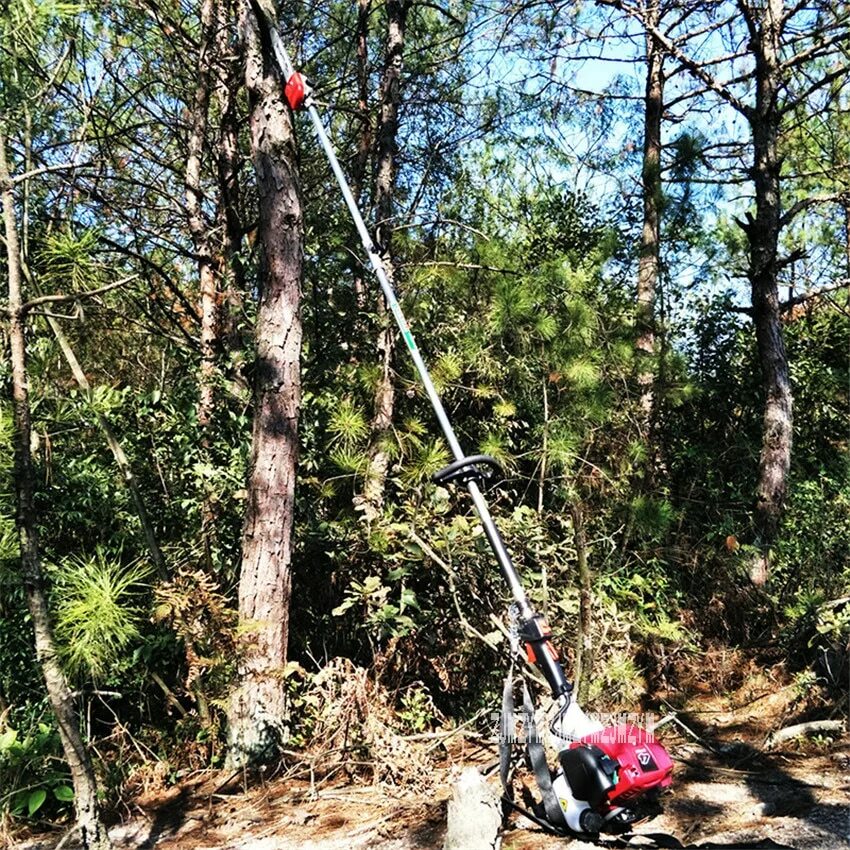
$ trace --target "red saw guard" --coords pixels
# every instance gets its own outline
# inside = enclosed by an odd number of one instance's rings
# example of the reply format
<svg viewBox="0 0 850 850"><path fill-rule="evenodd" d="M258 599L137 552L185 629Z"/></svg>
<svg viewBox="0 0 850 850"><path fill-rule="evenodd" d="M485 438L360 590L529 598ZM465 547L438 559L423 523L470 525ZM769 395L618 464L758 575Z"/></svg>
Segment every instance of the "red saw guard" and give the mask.
<svg viewBox="0 0 850 850"><path fill-rule="evenodd" d="M631 724L623 723L586 736L573 744L570 749L586 745L592 745L597 747L618 764L617 785L607 793L607 801L613 807L626 805L656 788L659 792L672 783L672 760L663 746L655 740L653 735Z"/></svg>

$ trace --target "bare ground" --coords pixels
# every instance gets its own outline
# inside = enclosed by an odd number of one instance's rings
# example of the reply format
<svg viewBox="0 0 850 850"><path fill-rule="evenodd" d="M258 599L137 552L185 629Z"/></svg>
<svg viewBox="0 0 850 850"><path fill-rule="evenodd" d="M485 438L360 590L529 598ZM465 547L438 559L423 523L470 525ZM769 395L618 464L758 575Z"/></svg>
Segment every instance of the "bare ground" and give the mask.
<svg viewBox="0 0 850 850"><path fill-rule="evenodd" d="M761 694L722 698L705 696L681 710L658 732L675 760L674 783L661 815L636 827L628 846L753 847L815 850L850 847L850 743L847 739L789 743L783 750L765 752L763 742L771 730L788 723L788 695L774 687ZM129 817L110 831L117 847L147 850L401 850L441 847L451 782L459 765L471 763L492 768L496 750L488 742L460 739L452 741L433 790L425 794L348 783L274 779L247 787L222 775L202 774L170 789L138 799L131 805ZM518 814L507 819L502 839L503 850L544 850L626 846L623 839L604 838L597 844L549 835ZM19 850L52 850L60 840L57 835L18 843Z"/></svg>

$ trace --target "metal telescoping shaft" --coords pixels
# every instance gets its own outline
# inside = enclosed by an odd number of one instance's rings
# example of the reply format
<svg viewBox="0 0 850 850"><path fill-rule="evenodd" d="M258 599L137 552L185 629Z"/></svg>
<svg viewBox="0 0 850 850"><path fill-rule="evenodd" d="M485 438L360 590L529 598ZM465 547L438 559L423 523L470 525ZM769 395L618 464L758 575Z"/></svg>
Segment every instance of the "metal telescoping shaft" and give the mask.
<svg viewBox="0 0 850 850"><path fill-rule="evenodd" d="M341 167L317 109L308 93L304 103L320 142L327 156L374 272L379 282L385 298L412 358L424 388L455 460L462 460L464 454L399 304L381 258L378 254ZM531 617L533 612L501 535L491 516L486 501L475 481L468 481L467 486L485 533L498 562L503 575L524 617ZM275 26L268 27L277 62L287 81L295 71Z"/></svg>

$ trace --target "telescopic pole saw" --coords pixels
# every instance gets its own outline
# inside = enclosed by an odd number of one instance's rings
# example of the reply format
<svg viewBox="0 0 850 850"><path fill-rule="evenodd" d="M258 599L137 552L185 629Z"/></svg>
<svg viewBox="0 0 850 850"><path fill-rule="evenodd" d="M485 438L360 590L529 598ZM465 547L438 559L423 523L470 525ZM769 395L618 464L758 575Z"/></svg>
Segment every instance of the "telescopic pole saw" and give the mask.
<svg viewBox="0 0 850 850"><path fill-rule="evenodd" d="M500 469L494 458L484 455L466 456L462 449L403 313L381 258L376 249L338 160L312 96L311 88L303 76L294 67L275 27L257 7L269 35L276 62L285 83L284 94L293 111L305 110L308 114L320 143L328 159L385 299L405 342L426 393L455 460L432 477L438 484L465 483L479 517L482 527L519 610L519 636L525 646L528 659L540 668L556 700L568 703L572 687L567 681L558 657L550 641L551 634L545 621L531 606L501 535L489 511L480 486Z"/></svg>
<svg viewBox="0 0 850 850"><path fill-rule="evenodd" d="M539 667L560 707L549 728L560 742L559 768L553 775L547 764L544 749L533 724L534 710L527 688L523 687L525 720L530 725L526 740L526 757L533 770L542 798L541 821L560 834L596 834L602 830L621 831L642 817L645 803L651 812L658 794L671 784L672 761L664 748L647 732L627 722L606 728L587 717L571 696L572 689L550 640L551 634L543 618L532 609L503 540L491 516L480 486L499 468L494 458L484 455L465 456L405 319L383 264L356 204L303 75L295 71L277 31L261 10L257 11L266 26L278 67L285 82L285 96L292 110L306 110L328 159L385 298L405 342L455 460L432 477L435 482L444 485L454 482L465 484L502 573L515 599L511 614L517 613L511 644L514 652L522 641L529 661ZM509 778L512 745L504 736L500 742L500 773L507 801L513 799ZM512 671L505 682L501 729L510 730L513 715Z"/></svg>

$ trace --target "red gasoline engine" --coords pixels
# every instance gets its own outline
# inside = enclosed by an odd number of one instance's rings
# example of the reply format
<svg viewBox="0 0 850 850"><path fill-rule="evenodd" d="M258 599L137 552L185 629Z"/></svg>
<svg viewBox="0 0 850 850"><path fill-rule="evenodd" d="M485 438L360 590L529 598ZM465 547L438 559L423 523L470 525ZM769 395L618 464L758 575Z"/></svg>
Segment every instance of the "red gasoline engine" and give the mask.
<svg viewBox="0 0 850 850"><path fill-rule="evenodd" d="M553 780L553 787L568 825L573 831L595 833L602 829L620 827L635 821L640 815L634 807L638 800L642 806L655 799L672 781L672 762L664 747L655 740L652 734L631 724L623 723L583 736L561 752L559 758L561 769Z"/></svg>

